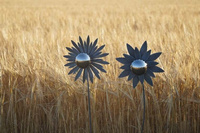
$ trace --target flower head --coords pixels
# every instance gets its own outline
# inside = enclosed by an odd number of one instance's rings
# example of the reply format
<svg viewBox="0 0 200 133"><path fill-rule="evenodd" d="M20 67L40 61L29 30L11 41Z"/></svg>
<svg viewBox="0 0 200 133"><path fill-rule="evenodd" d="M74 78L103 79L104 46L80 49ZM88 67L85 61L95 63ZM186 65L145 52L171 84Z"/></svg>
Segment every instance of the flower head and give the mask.
<svg viewBox="0 0 200 133"><path fill-rule="evenodd" d="M68 55L64 55L64 57L68 59L66 60L70 62L64 65L67 66L73 69L67 74L76 74L75 78L75 82L81 75L83 71L83 84L88 77L89 77L91 82L93 83L93 74L98 78L100 79L99 72L99 70L103 72L106 72L101 64L109 64L108 62L104 61L101 59L99 59L108 55L108 53L102 53L101 50L106 46L104 45L103 45L99 47L97 45L98 40L97 38L94 42L90 42L90 37L88 36L86 41L83 41L81 37L79 37L79 41L80 42L76 43L72 40L73 47L71 48L67 47L65 48L69 51Z"/></svg>
<svg viewBox="0 0 200 133"><path fill-rule="evenodd" d="M128 54L124 54L123 53L124 57L118 58L115 59L124 65L121 67L120 68L125 70L119 75L119 79L120 78L127 76L128 76L128 80L134 79L133 80L133 87L135 88L137 85L139 81L143 84L145 79L146 81L146 82L152 86L153 86L153 83L151 77L155 77L154 72L156 73L159 72L164 72L164 70L156 66L159 63L155 61L161 54L161 52L151 54L151 50L148 50L147 52L147 42L145 41L142 46L140 50L139 50L136 46L134 50L128 43L127 46L127 47L129 55Z"/></svg>

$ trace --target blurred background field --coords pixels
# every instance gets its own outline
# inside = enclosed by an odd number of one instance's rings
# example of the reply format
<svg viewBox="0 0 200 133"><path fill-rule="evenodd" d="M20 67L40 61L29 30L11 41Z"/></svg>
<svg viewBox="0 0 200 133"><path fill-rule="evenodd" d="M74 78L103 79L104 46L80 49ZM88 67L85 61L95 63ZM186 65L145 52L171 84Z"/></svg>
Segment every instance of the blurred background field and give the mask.
<svg viewBox="0 0 200 133"><path fill-rule="evenodd" d="M118 79L121 64L114 59L123 55L123 53L127 53L126 44L127 43L134 47L140 47L146 39L149 48L154 53L159 51L163 52L158 61L160 65L166 72L158 75L153 79L154 87L145 84L146 96L146 108L145 133L200 133L200 0L167 1L159 0L142 1L114 0L109 1L103 0L70 1L66 0L50 1L38 0L34 1L26 0L0 0L0 133L61 133L66 132L81 133L88 132L88 117L86 83L84 86L81 80L74 82L74 75L68 76L69 69L63 66L67 63L63 57L67 53L66 46L72 47L71 40L77 42L80 35L84 40L89 34L93 42L97 37L99 46L106 44L103 52L110 52L109 56L104 59L111 63L105 67L107 73L101 73L101 80L95 78L94 83L90 85L92 96L91 95L93 130L97 133L135 133L140 132L142 117L142 90L140 84L136 89L132 89L132 82L128 82L126 78Z"/></svg>

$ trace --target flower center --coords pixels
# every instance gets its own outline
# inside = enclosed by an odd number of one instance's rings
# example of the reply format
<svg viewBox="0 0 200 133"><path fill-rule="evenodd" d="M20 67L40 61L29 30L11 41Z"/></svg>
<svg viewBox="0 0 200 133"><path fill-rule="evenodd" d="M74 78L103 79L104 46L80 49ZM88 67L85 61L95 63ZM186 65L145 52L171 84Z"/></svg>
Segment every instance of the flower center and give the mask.
<svg viewBox="0 0 200 133"><path fill-rule="evenodd" d="M90 56L88 54L84 53L81 53L77 55L75 60L75 64L76 63L78 67L83 68L89 67L88 66L91 62Z"/></svg>
<svg viewBox="0 0 200 133"><path fill-rule="evenodd" d="M146 65L145 61L138 59L139 60L134 60L131 65L130 67L133 73L137 75L141 75L146 73L147 69L147 63Z"/></svg>

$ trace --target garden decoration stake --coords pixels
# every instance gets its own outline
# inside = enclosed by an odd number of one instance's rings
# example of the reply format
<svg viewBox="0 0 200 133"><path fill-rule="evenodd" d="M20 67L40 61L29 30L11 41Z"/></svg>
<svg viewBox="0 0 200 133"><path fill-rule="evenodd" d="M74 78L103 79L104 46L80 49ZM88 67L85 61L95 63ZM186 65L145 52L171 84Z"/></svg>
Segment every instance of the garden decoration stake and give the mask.
<svg viewBox="0 0 200 133"><path fill-rule="evenodd" d="M83 41L81 37L79 37L79 41L80 42L76 43L72 40L73 47L71 48L67 47L65 48L69 51L68 55L64 55L64 57L68 59L66 60L70 62L64 65L68 67L73 69L67 74L76 74L75 79L75 81L80 77L82 72L83 72L83 84L87 79L88 95L88 102L89 120L90 133L92 133L92 125L91 116L90 99L89 80L93 83L93 74L99 79L100 79L99 72L99 70L106 73L106 72L101 64L109 64L108 62L104 61L101 59L99 59L108 55L108 53L102 53L101 50L106 46L104 45L103 45L99 47L97 45L98 40L97 38L94 42L90 42L90 37L88 36L86 41Z"/></svg>
<svg viewBox="0 0 200 133"><path fill-rule="evenodd" d="M119 69L124 69L124 71L119 75L119 79L120 78L127 76L128 76L128 81L132 79L133 79L133 88L135 88L139 82L140 81L142 85L143 91L143 106L144 104L143 120L142 124L141 133L142 133L144 129L145 113L145 97L144 84L144 80L153 87L153 83L151 77L155 78L154 72L156 73L160 72L164 72L164 70L156 66L159 63L155 61L161 54L161 52L151 54L151 50L148 50L147 52L147 42L145 41L142 46L140 50L139 50L136 46L134 50L129 44L127 44L127 48L129 55L127 54L123 54L124 57L117 58L115 59L124 65Z"/></svg>

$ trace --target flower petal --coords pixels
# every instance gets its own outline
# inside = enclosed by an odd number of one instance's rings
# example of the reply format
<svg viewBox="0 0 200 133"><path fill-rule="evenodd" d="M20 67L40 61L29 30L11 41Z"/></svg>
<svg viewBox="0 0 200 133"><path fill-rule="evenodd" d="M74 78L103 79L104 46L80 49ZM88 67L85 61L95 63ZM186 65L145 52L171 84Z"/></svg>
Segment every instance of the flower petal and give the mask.
<svg viewBox="0 0 200 133"><path fill-rule="evenodd" d="M83 44L83 42L81 37L79 35L79 41L82 46Z"/></svg>
<svg viewBox="0 0 200 133"><path fill-rule="evenodd" d="M143 74L138 76L139 77L139 81L141 82L142 85L144 82L144 75Z"/></svg>
<svg viewBox="0 0 200 133"><path fill-rule="evenodd" d="M157 65L158 64L160 63L152 61L147 61L149 62L146 62L148 67L153 67Z"/></svg>
<svg viewBox="0 0 200 133"><path fill-rule="evenodd" d="M129 55L125 54L123 54L126 60L130 62L132 62L136 59L135 58Z"/></svg>
<svg viewBox="0 0 200 133"><path fill-rule="evenodd" d="M88 34L87 41L87 45L91 44L90 43L90 38Z"/></svg>
<svg viewBox="0 0 200 133"><path fill-rule="evenodd" d="M64 55L63 57L67 58L71 58L71 56L69 55Z"/></svg>
<svg viewBox="0 0 200 133"><path fill-rule="evenodd" d="M159 53L155 53L149 56L148 61L152 61L157 59L162 53L163 52L157 52Z"/></svg>
<svg viewBox="0 0 200 133"><path fill-rule="evenodd" d="M75 66L76 66L75 62L71 62L64 65L65 66L69 66L69 68L71 68Z"/></svg>
<svg viewBox="0 0 200 133"><path fill-rule="evenodd" d="M153 83L151 77L147 74L145 74L144 77L145 81L152 86L153 86Z"/></svg>
<svg viewBox="0 0 200 133"><path fill-rule="evenodd" d="M133 79L133 87L134 89L137 85L139 81L138 76L135 76Z"/></svg>
<svg viewBox="0 0 200 133"><path fill-rule="evenodd" d="M94 52L96 53L101 51L105 46L105 44L101 46Z"/></svg>
<svg viewBox="0 0 200 133"><path fill-rule="evenodd" d="M72 40L71 41L71 42L76 49L80 52L80 49L76 43Z"/></svg>
<svg viewBox="0 0 200 133"><path fill-rule="evenodd" d="M91 46L91 48L89 52L88 53L90 54L96 46L96 45L98 41L98 37Z"/></svg>
<svg viewBox="0 0 200 133"><path fill-rule="evenodd" d="M150 76L153 77L155 77L154 73L149 69L148 68L146 73Z"/></svg>
<svg viewBox="0 0 200 133"><path fill-rule="evenodd" d="M161 73L159 72L164 72L164 70L156 66L149 68L152 72Z"/></svg>
<svg viewBox="0 0 200 133"><path fill-rule="evenodd" d="M135 51L127 42L127 49L129 53L131 56L136 57L134 55L134 51Z"/></svg>
<svg viewBox="0 0 200 133"><path fill-rule="evenodd" d="M91 51L92 45L92 41L88 46L88 55Z"/></svg>
<svg viewBox="0 0 200 133"><path fill-rule="evenodd" d="M145 52L142 57L142 60L146 61L149 57L151 53L151 50L150 50L146 52Z"/></svg>
<svg viewBox="0 0 200 133"><path fill-rule="evenodd" d="M86 80L88 79L88 73L86 68L84 69L83 78L83 84L85 81Z"/></svg>
<svg viewBox="0 0 200 133"><path fill-rule="evenodd" d="M79 50L80 48L80 53L83 53L84 51L82 46L78 41Z"/></svg>
<svg viewBox="0 0 200 133"><path fill-rule="evenodd" d="M99 55L98 55L92 58L99 58L104 57L110 54L108 53L103 53Z"/></svg>
<svg viewBox="0 0 200 133"><path fill-rule="evenodd" d="M120 69L130 70L130 64L126 64L122 66L121 65Z"/></svg>
<svg viewBox="0 0 200 133"><path fill-rule="evenodd" d="M101 71L105 73L107 73L105 72L107 71L102 68L104 67L96 63L92 62L93 67L94 66Z"/></svg>
<svg viewBox="0 0 200 133"><path fill-rule="evenodd" d="M96 68L91 65L90 66L90 67L93 72L98 79L100 79L99 72Z"/></svg>
<svg viewBox="0 0 200 133"><path fill-rule="evenodd" d="M141 55L137 47L136 46L134 54L136 59L141 59Z"/></svg>
<svg viewBox="0 0 200 133"><path fill-rule="evenodd" d="M95 59L91 61L102 64L110 64L106 61L101 60L103 59Z"/></svg>
<svg viewBox="0 0 200 133"><path fill-rule="evenodd" d="M125 70L119 75L119 78L121 78L129 75L131 71Z"/></svg>
<svg viewBox="0 0 200 133"><path fill-rule="evenodd" d="M75 81L79 78L83 70L81 67L77 74L75 78Z"/></svg>
<svg viewBox="0 0 200 133"><path fill-rule="evenodd" d="M69 52L68 54L73 57L76 57L77 55L77 54Z"/></svg>
<svg viewBox="0 0 200 133"><path fill-rule="evenodd" d="M92 54L89 55L91 56L89 57L94 58L102 53L103 52L95 52Z"/></svg>
<svg viewBox="0 0 200 133"><path fill-rule="evenodd" d="M132 79L136 76L134 73L130 72L130 73L128 77L128 81Z"/></svg>
<svg viewBox="0 0 200 133"><path fill-rule="evenodd" d="M93 48L92 48L91 52L88 54L93 55L98 47L96 46Z"/></svg>
<svg viewBox="0 0 200 133"><path fill-rule="evenodd" d="M93 74L89 67L87 67L87 68L89 75L90 80L93 84Z"/></svg>
<svg viewBox="0 0 200 133"><path fill-rule="evenodd" d="M73 61L74 62L75 61L75 57L71 57L66 60L68 61Z"/></svg>
<svg viewBox="0 0 200 133"><path fill-rule="evenodd" d="M79 69L79 67L77 66L75 67L71 70L70 71L68 74L69 75L73 73L74 75Z"/></svg>
<svg viewBox="0 0 200 133"><path fill-rule="evenodd" d="M122 57L119 58L116 58L116 60L123 64L129 64L131 63L124 58Z"/></svg>
<svg viewBox="0 0 200 133"><path fill-rule="evenodd" d="M142 46L140 50L141 56L145 53L147 52L147 42L145 41Z"/></svg>
<svg viewBox="0 0 200 133"><path fill-rule="evenodd" d="M87 53L88 51L86 41L84 41L84 45L83 49L84 47L84 52Z"/></svg>

